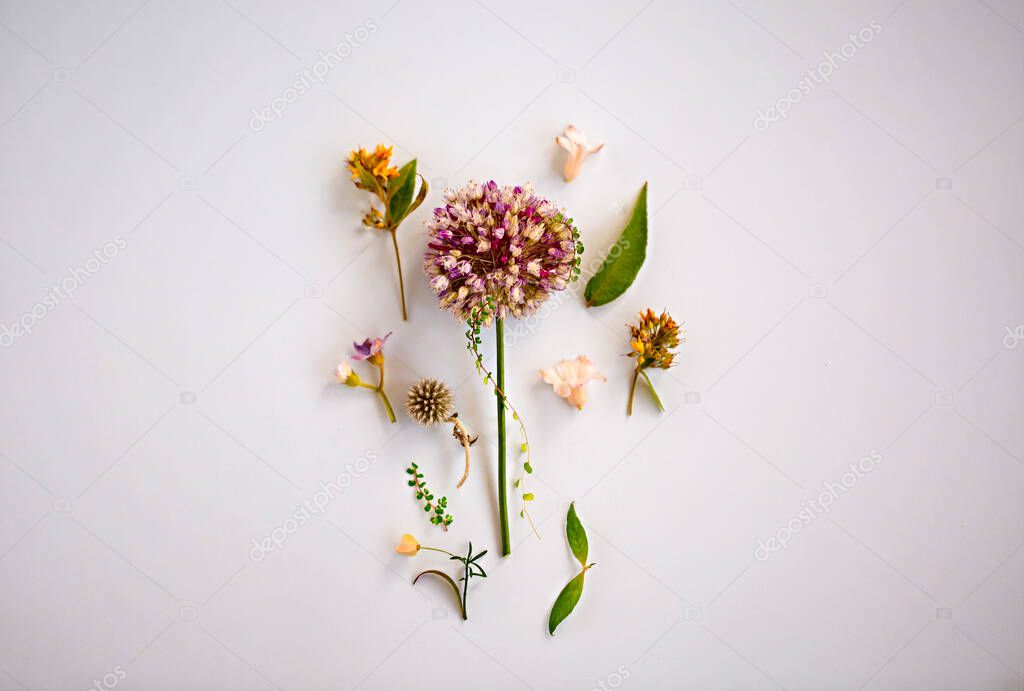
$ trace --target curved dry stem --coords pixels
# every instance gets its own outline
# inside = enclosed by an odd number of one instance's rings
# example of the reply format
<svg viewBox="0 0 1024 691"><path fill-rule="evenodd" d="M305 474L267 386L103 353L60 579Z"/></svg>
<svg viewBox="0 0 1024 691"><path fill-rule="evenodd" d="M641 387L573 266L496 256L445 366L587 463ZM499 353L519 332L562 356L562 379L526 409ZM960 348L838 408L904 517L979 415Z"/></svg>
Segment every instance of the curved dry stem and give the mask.
<svg viewBox="0 0 1024 691"><path fill-rule="evenodd" d="M460 489L467 480L470 469L470 444L472 443L468 431L463 423L458 418L456 413L447 420L454 425L453 435L460 443L463 446L465 454L465 466L463 475L457 484L457 489Z"/></svg>

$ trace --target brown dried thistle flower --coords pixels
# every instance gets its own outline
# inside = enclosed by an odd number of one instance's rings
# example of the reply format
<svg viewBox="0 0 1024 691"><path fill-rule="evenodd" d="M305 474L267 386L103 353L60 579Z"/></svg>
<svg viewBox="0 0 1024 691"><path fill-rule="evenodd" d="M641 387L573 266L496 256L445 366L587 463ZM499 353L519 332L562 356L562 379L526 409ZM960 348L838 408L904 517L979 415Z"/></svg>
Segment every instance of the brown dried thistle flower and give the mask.
<svg viewBox="0 0 1024 691"><path fill-rule="evenodd" d="M685 340L685 332L665 310L657 317L650 308L639 314L637 323L629 325L631 352L627 354L637 361L631 385L627 413L631 416L636 383L639 375L643 375L659 408L664 413L665 409L652 384L649 377L644 370L652 367L656 368L667 369L673 365L675 354L672 350Z"/></svg>
<svg viewBox="0 0 1024 691"><path fill-rule="evenodd" d="M442 381L425 377L412 386L407 394L406 405L410 417L419 424L429 427L444 422L453 423L453 436L463 447L465 454L465 469L463 475L456 487L460 489L468 477L470 465L470 445L475 442L477 437L471 437L466 428L458 418L458 414L453 409L454 397L448 386Z"/></svg>
<svg viewBox="0 0 1024 691"><path fill-rule="evenodd" d="M407 396L407 409L410 416L421 425L429 426L448 421L450 416L454 397L447 385L443 382L435 379L424 378L411 387Z"/></svg>

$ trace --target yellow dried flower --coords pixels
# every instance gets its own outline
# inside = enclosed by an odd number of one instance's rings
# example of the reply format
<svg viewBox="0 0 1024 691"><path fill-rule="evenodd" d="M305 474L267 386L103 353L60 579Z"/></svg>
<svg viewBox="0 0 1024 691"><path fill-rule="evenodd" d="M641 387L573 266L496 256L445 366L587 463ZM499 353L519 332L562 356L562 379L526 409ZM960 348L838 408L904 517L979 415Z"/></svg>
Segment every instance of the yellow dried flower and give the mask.
<svg viewBox="0 0 1024 691"><path fill-rule="evenodd" d="M685 337L685 333L668 313L664 311L657 317L650 308L639 314L637 325L629 325L631 351L628 356L637 358L639 369L654 367L666 369L672 366L675 355L671 350L677 347Z"/></svg>
<svg viewBox="0 0 1024 691"><path fill-rule="evenodd" d="M388 179L398 176L398 169L389 165L392 154L393 148L378 144L371 154L361 147L351 152L347 160L347 165L357 188L373 192L379 195L380 191L386 189ZM368 172L376 179L379 189L365 185L362 178L362 171Z"/></svg>

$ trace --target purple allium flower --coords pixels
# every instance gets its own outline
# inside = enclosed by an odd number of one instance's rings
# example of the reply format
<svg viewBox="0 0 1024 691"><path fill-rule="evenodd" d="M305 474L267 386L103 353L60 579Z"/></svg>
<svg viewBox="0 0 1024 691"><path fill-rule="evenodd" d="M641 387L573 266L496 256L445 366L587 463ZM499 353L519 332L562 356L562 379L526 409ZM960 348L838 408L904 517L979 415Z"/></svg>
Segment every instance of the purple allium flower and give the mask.
<svg viewBox="0 0 1024 691"><path fill-rule="evenodd" d="M499 187L493 180L483 184L471 182L458 190L445 190L444 206L436 208L428 224L428 247L424 259L424 268L431 286L439 298L441 307L452 311L459 320L466 321L488 296L494 300L497 318L528 316L553 292L564 289L576 276L578 232L560 209L550 202L536 195L531 185Z"/></svg>

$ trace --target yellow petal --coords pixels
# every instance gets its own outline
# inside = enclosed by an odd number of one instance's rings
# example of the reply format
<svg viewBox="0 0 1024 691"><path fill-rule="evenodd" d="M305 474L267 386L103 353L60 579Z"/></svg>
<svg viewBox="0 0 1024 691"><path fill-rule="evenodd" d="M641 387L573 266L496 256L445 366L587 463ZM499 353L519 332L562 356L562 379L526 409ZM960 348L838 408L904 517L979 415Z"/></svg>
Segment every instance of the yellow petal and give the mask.
<svg viewBox="0 0 1024 691"><path fill-rule="evenodd" d="M405 556L415 556L421 548L420 545L414 536L410 534L403 534L401 540L395 549L396 552Z"/></svg>

